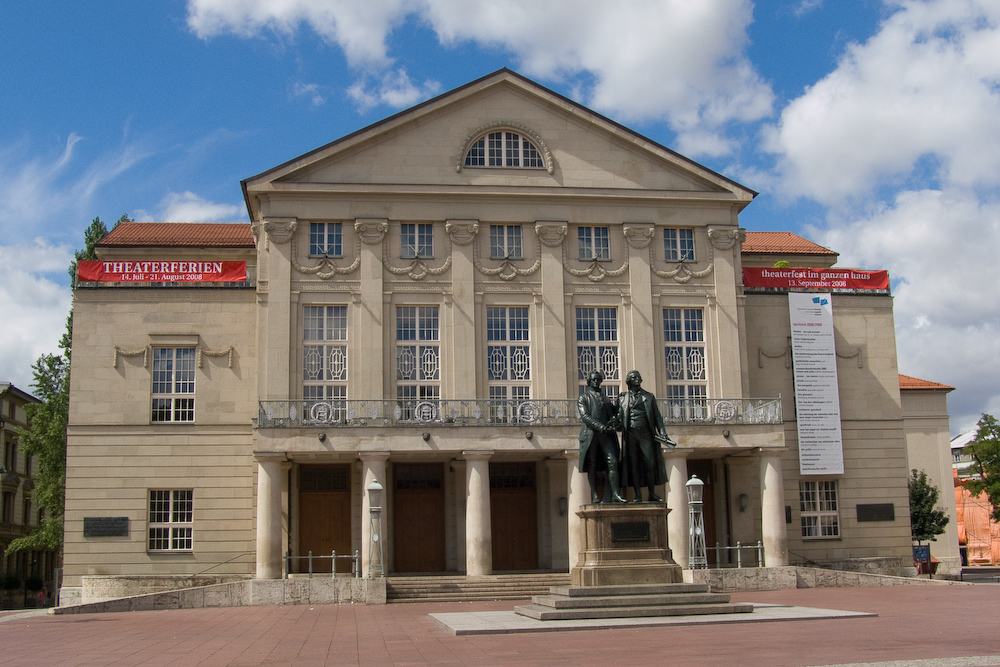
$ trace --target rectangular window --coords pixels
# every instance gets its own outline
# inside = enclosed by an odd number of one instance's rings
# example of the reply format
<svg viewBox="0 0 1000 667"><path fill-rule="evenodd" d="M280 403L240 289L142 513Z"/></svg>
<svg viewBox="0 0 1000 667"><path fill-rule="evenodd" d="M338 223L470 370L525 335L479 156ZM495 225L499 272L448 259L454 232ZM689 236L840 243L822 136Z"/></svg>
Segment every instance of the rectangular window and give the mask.
<svg viewBox="0 0 1000 667"><path fill-rule="evenodd" d="M5 442L3 464L5 472L17 472L17 464L18 440L9 440Z"/></svg>
<svg viewBox="0 0 1000 667"><path fill-rule="evenodd" d="M32 512L32 503L29 497L25 497L23 501L22 512L22 525L26 527L31 526Z"/></svg>
<svg viewBox="0 0 1000 667"><path fill-rule="evenodd" d="M433 225L429 223L402 223L401 228L401 258L433 258Z"/></svg>
<svg viewBox="0 0 1000 667"><path fill-rule="evenodd" d="M602 371L605 380L601 390L609 397L616 397L619 390L618 382L620 378L618 322L616 308L578 307L575 311L575 320L577 351L577 370L579 393L586 387L587 375L594 370Z"/></svg>
<svg viewBox="0 0 1000 667"><path fill-rule="evenodd" d="M149 495L148 551L191 551L193 547L193 489L184 490L150 490Z"/></svg>
<svg viewBox="0 0 1000 667"><path fill-rule="evenodd" d="M14 511L15 493L6 491L2 493L2 521L8 524L12 524L14 520Z"/></svg>
<svg viewBox="0 0 1000 667"><path fill-rule="evenodd" d="M508 421L514 418L519 404L530 399L530 382L529 307L488 307L486 311L487 329L487 376L489 388L491 420Z"/></svg>
<svg viewBox="0 0 1000 667"><path fill-rule="evenodd" d="M435 400L440 398L440 333L439 310L438 306L399 306L396 310L396 377L397 397L400 401L405 420L411 418L413 406L423 400Z"/></svg>
<svg viewBox="0 0 1000 667"><path fill-rule="evenodd" d="M839 515L837 482L833 480L820 480L816 481L799 481L801 534L804 539L831 539L840 537L839 526Z"/></svg>
<svg viewBox="0 0 1000 667"><path fill-rule="evenodd" d="M667 385L667 398L668 420L675 421L707 419L707 378L703 311L699 309L663 308L664 356Z"/></svg>
<svg viewBox="0 0 1000 667"><path fill-rule="evenodd" d="M312 222L310 226L310 256L343 257L343 240L342 223L338 222L320 223Z"/></svg>
<svg viewBox="0 0 1000 667"><path fill-rule="evenodd" d="M490 259L522 259L522 237L520 225L490 225Z"/></svg>
<svg viewBox="0 0 1000 667"><path fill-rule="evenodd" d="M331 413L323 413L323 419L339 419L346 406L348 373L347 322L347 306L305 306L303 321L303 399L333 403Z"/></svg>
<svg viewBox="0 0 1000 667"><path fill-rule="evenodd" d="M695 261L694 234L694 229L664 229L664 240L665 260L669 262L690 261Z"/></svg>
<svg viewBox="0 0 1000 667"><path fill-rule="evenodd" d="M602 261L610 260L609 227L600 227L580 226L578 230L579 254L579 259L589 261L595 260Z"/></svg>
<svg viewBox="0 0 1000 667"><path fill-rule="evenodd" d="M194 422L195 365L196 353L195 348L154 348L153 355L152 422Z"/></svg>

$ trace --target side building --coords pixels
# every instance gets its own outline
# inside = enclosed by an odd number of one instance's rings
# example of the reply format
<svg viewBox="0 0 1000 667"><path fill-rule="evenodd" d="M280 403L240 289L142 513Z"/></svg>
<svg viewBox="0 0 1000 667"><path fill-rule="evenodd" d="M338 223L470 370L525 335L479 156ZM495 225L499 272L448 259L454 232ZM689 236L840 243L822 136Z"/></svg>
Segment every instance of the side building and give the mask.
<svg viewBox="0 0 1000 667"><path fill-rule="evenodd" d="M757 193L508 70L500 70L242 182L250 224L122 223L96 247L105 275L82 279L76 291L68 463L64 602L93 597L91 584L110 578L277 577L306 570L305 555L355 554L367 569L371 533L369 486L382 484L384 563L387 574L454 572L471 576L525 570L569 571L584 543L575 509L589 500L586 476L579 474L577 397L591 369L602 370L608 394L620 392L626 371L637 368L658 399L677 448L666 453L669 540L676 561L686 567L689 559L685 484L692 474L703 480L709 564L735 563L735 545L760 545L765 564L816 563L891 573L912 573L906 481L908 462L889 291L883 288L747 287L743 271L785 260L793 267L832 268L837 254L797 236L745 232L738 217ZM801 471L789 298L797 292L830 295L843 470ZM213 279L170 262L236 263L246 274ZM314 561L314 570L331 569L328 559Z"/></svg>

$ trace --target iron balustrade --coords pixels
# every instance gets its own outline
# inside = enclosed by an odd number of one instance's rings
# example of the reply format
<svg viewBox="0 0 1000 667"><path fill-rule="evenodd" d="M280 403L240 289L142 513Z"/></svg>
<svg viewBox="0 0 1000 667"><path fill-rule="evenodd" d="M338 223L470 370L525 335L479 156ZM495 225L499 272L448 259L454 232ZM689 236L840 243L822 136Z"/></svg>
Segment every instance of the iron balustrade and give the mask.
<svg viewBox="0 0 1000 667"><path fill-rule="evenodd" d="M731 559L732 552L735 552L736 559L735 568L744 568L742 554L742 550L749 550L753 551L756 558L756 564L746 567L763 567L764 561L763 543L759 541L755 544L742 545L738 540L735 546L721 546L717 541L714 548L709 547L708 551L715 551L715 563L708 566L712 568L719 568L732 567L734 564ZM724 554L726 558L726 564L720 558L720 552Z"/></svg>
<svg viewBox="0 0 1000 667"><path fill-rule="evenodd" d="M312 580L314 573L314 560L325 560L329 559L332 563L331 568L331 578L335 578L337 574L337 559L349 559L351 562L351 576L354 578L361 578L360 557L359 551L355 550L354 554L338 555L334 550L330 554L314 555L310 549L305 556L293 556L290 550L282 556L285 563L284 572L284 578L288 578L292 574L292 565L293 561L300 561L304 559L307 561L307 566L308 578Z"/></svg>
<svg viewBox="0 0 1000 667"><path fill-rule="evenodd" d="M321 427L387 427L425 425L430 426L549 426L579 425L576 400L528 400L524 401L479 399L334 400L293 399L293 400L259 400L258 428ZM781 398L750 399L657 399L666 424L782 424Z"/></svg>

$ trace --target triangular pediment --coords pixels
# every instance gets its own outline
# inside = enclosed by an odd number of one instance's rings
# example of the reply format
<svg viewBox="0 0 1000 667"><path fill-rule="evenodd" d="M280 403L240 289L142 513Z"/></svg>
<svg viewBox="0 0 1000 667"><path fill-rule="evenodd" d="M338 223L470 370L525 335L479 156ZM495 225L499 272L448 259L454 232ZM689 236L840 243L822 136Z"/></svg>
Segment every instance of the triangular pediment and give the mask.
<svg viewBox="0 0 1000 667"><path fill-rule="evenodd" d="M296 191L348 186L379 188L396 185L419 188L501 187L620 190L678 193L748 203L757 193L511 71L504 69L406 110L242 182L253 214L252 193L295 184ZM500 131L512 132L531 141L543 159L535 168L478 167L464 164L470 145L483 135Z"/></svg>

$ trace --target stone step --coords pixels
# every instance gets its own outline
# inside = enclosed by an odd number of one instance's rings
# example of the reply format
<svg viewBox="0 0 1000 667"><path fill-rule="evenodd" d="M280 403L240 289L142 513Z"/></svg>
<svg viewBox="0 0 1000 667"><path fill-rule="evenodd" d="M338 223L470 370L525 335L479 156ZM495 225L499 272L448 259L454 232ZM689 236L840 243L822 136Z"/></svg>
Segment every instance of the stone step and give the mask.
<svg viewBox="0 0 1000 667"><path fill-rule="evenodd" d="M484 577L446 576L436 575L422 576L388 577L386 581L387 600L392 602L427 601L526 600L535 595L542 595L549 592L552 586L569 582L569 573L541 573L539 574L507 575L492 575Z"/></svg>
<svg viewBox="0 0 1000 667"><path fill-rule="evenodd" d="M729 603L730 595L719 593L670 593L655 595L626 595L573 597L558 595L544 595L532 597L532 603L556 609L574 609L620 607L660 607L682 605L686 606Z"/></svg>
<svg viewBox="0 0 1000 667"><path fill-rule="evenodd" d="M534 604L516 606L514 610L517 614L543 621L559 620L597 619L697 615L747 613L753 611L753 605L748 603L733 603L727 604L661 605L632 607L628 606L597 608L569 609L553 609L552 607Z"/></svg>
<svg viewBox="0 0 1000 667"><path fill-rule="evenodd" d="M606 585L602 586L553 586L551 592L556 595L562 595L570 597L595 597L627 595L674 594L709 593L709 585L697 583L664 583L659 584Z"/></svg>

